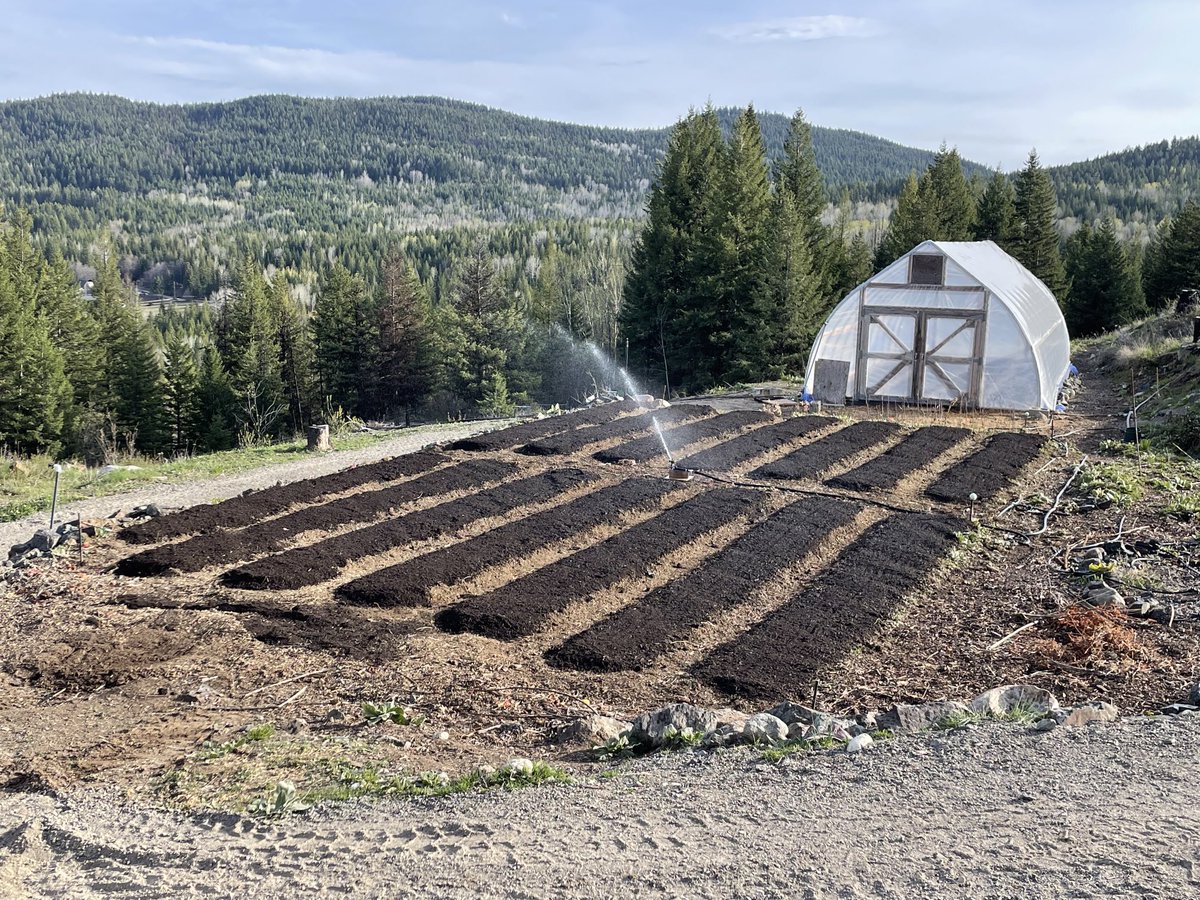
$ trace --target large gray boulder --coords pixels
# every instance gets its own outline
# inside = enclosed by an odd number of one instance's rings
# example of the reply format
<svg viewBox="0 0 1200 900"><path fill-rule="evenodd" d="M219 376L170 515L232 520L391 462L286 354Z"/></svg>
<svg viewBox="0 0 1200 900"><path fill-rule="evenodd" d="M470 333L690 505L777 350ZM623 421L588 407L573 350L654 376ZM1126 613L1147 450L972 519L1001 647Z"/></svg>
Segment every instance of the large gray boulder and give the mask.
<svg viewBox="0 0 1200 900"><path fill-rule="evenodd" d="M971 711L981 715L996 717L1003 717L1019 711L1031 714L1045 714L1060 709L1059 701L1048 691L1034 685L1016 684L994 688L976 697L970 705Z"/></svg>
<svg viewBox="0 0 1200 900"><path fill-rule="evenodd" d="M742 730L743 735L752 742L774 745L784 742L788 739L789 727L784 721L769 713L759 713L748 718L744 724Z"/></svg>
<svg viewBox="0 0 1200 900"><path fill-rule="evenodd" d="M938 725L952 716L966 712L968 708L966 704L956 701L940 701L921 704L898 704L877 717L877 727L902 732L914 732L923 731Z"/></svg>
<svg viewBox="0 0 1200 900"><path fill-rule="evenodd" d="M669 734L683 734L688 732L704 736L716 730L717 726L717 717L712 711L686 703L668 705L652 713L644 713L633 721L629 737L634 742L654 748L660 748L669 742Z"/></svg>

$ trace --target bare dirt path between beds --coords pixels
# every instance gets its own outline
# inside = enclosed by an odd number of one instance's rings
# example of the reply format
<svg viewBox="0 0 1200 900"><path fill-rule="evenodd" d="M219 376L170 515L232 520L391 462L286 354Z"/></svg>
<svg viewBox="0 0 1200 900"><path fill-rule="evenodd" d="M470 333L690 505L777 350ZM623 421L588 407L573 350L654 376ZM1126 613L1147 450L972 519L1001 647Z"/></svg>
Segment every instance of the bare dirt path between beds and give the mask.
<svg viewBox="0 0 1200 900"><path fill-rule="evenodd" d="M365 448L292 458L287 462L216 476L170 483L165 482L93 499L75 501L61 506L57 519L61 522L81 514L84 519L105 517L118 509L127 510L143 504L154 503L164 510L193 506L231 498L249 489L258 490L280 482L289 483L322 475L389 457L413 452L431 444L457 440L504 426L506 421L481 421L420 426L400 431ZM46 527L47 512L10 522L0 523L0 548L26 540L34 530Z"/></svg>
<svg viewBox="0 0 1200 900"><path fill-rule="evenodd" d="M0 896L93 898L342 896L541 897L685 896L704 897L1185 897L1200 892L1200 721L1196 714L1035 733L1017 726L995 725L902 738L853 756L841 751L794 756L769 764L754 750L668 754L624 764L609 778L429 801L350 803L266 823L221 814L187 817L123 803L102 792L78 794L68 801L42 794L0 795Z"/></svg>

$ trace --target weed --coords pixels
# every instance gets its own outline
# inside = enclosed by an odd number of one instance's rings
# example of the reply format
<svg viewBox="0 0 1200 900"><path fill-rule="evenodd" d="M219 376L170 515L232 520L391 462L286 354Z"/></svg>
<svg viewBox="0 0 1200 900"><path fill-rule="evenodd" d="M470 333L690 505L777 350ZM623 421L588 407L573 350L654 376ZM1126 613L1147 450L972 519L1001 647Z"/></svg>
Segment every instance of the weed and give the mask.
<svg viewBox="0 0 1200 900"><path fill-rule="evenodd" d="M268 723L264 723L247 728L245 735L247 742L257 742L266 740L273 736L275 731L274 726Z"/></svg>
<svg viewBox="0 0 1200 900"><path fill-rule="evenodd" d="M1140 499L1144 494L1139 473L1132 467L1125 464L1101 462L1086 463L1080 471L1076 484L1078 494L1097 503L1123 505Z"/></svg>
<svg viewBox="0 0 1200 900"><path fill-rule="evenodd" d="M361 710L368 724L375 725L387 722L403 726L418 726L424 722L424 717L413 717L409 710L399 705L393 699L379 704L364 701L361 706Z"/></svg>
<svg viewBox="0 0 1200 900"><path fill-rule="evenodd" d="M788 740L774 746L763 749L761 754L763 759L770 762L778 762L788 756L802 752L838 749L845 745L846 741L827 735L823 735L810 738Z"/></svg>
<svg viewBox="0 0 1200 900"><path fill-rule="evenodd" d="M634 755L640 747L638 743L630 740L628 734L622 734L592 747L591 751L597 760L604 761L629 758Z"/></svg>
<svg viewBox="0 0 1200 900"><path fill-rule="evenodd" d="M1163 513L1181 521L1190 522L1200 517L1200 493L1189 492L1177 496L1163 507Z"/></svg>
<svg viewBox="0 0 1200 900"><path fill-rule="evenodd" d="M303 802L298 798L295 784L287 779L278 782L272 792L265 797L258 798L250 804L249 812L267 817L278 817L291 813L301 812L310 808L311 804Z"/></svg>
<svg viewBox="0 0 1200 900"><path fill-rule="evenodd" d="M697 746L703 741L703 734L687 726L680 729L669 725L663 732L662 747L666 750L678 750Z"/></svg>

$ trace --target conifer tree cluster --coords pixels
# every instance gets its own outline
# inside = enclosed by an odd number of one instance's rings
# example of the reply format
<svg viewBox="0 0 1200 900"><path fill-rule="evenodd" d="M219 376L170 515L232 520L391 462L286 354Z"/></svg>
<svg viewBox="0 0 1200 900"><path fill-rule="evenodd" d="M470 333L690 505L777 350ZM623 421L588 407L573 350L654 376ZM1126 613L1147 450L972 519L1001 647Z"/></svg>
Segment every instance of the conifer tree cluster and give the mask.
<svg viewBox="0 0 1200 900"><path fill-rule="evenodd" d="M816 330L845 279L861 273L863 243L857 251L845 245L843 229L829 229L820 219L826 207L824 184L813 154L811 128L800 112L792 118L782 157L772 171L767 161L760 125L753 107L746 107L725 139L715 110L710 107L685 117L674 129L648 202L648 218L634 247L620 317L621 335L629 342L631 366L670 391L699 390L715 385L799 373Z"/></svg>

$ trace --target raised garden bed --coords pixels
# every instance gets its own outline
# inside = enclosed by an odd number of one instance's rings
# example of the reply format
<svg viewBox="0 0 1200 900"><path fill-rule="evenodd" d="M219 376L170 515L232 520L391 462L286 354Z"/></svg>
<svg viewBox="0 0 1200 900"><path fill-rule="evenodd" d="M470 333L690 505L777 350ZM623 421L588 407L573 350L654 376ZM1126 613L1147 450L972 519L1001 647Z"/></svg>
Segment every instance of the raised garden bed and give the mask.
<svg viewBox="0 0 1200 900"><path fill-rule="evenodd" d="M226 572L220 579L225 586L254 590L292 589L320 583L335 577L352 560L382 553L412 543L456 532L478 519L507 514L523 506L545 502L561 494L594 481L596 476L579 469L564 469L536 475L510 482L392 520L388 520L307 546L288 550Z"/></svg>
<svg viewBox="0 0 1200 900"><path fill-rule="evenodd" d="M750 473L750 477L786 480L801 480L814 479L844 460L884 443L898 431L900 426L894 422L868 421L850 425L794 451L775 461L761 466Z"/></svg>
<svg viewBox="0 0 1200 900"><path fill-rule="evenodd" d="M694 404L682 404L615 420L603 425L565 432L523 445L516 451L523 454L539 456L568 454L578 452L591 445L602 442L645 432L653 429L653 420L657 420L660 427L702 417L715 412L710 406Z"/></svg>
<svg viewBox="0 0 1200 900"><path fill-rule="evenodd" d="M828 484L835 487L861 492L892 489L904 478L924 468L972 434L969 429L944 426L929 426L920 428L877 457L848 472L828 480Z"/></svg>
<svg viewBox="0 0 1200 900"><path fill-rule="evenodd" d="M972 492L980 502L990 499L1010 485L1039 454L1046 442L1046 437L1037 434L1002 432L990 437L981 450L946 470L925 492L928 497L944 502L967 503Z"/></svg>
<svg viewBox="0 0 1200 900"><path fill-rule="evenodd" d="M435 625L454 634L467 631L498 639L515 640L538 632L552 616L626 579L642 576L666 555L743 516L752 516L761 505L764 494L756 490L713 488L600 543L584 549L489 592L462 601L436 615Z"/></svg>
<svg viewBox="0 0 1200 900"><path fill-rule="evenodd" d="M895 612L902 601L920 585L955 542L955 534L970 527L964 520L941 514L903 513L886 518L864 531L822 575L745 633L718 647L693 667L693 674L722 692L745 698L806 697L819 675L867 639Z"/></svg>
<svg viewBox="0 0 1200 900"><path fill-rule="evenodd" d="M458 440L448 445L448 449L475 452L508 449L568 430L607 423L626 412L640 408L636 403L624 401L617 401L524 423Z"/></svg>
<svg viewBox="0 0 1200 900"><path fill-rule="evenodd" d="M631 478L578 498L570 502L504 525L476 538L427 553L402 563L382 569L347 583L336 591L337 599L350 604L390 607L430 606L430 590L437 585L454 583L476 575L491 567L533 552L551 543L566 539L601 525L616 523L631 511L657 507L665 494L678 488L678 484L665 479Z"/></svg>
<svg viewBox="0 0 1200 900"><path fill-rule="evenodd" d="M778 448L782 445L835 425L838 421L832 417L812 416L801 416L786 419L778 423L753 430L679 460L679 465L692 470L719 472L728 472L753 459Z"/></svg>
<svg viewBox="0 0 1200 900"><path fill-rule="evenodd" d="M221 530L143 551L121 560L115 568L118 575L142 577L161 575L174 571L189 572L278 551L299 534L312 531L330 530L349 524L372 521L403 505L419 499L480 487L515 474L518 468L513 464L497 460L479 459L440 469L388 488L360 493L322 504L305 507L277 518L263 525L236 530Z"/></svg>
<svg viewBox="0 0 1200 900"><path fill-rule="evenodd" d="M647 668L700 625L747 601L753 592L808 555L831 531L852 521L862 508L857 503L825 497L810 497L789 505L757 525L681 579L666 584L546 653L547 661L556 667L590 671L611 671Z"/></svg>
<svg viewBox="0 0 1200 900"><path fill-rule="evenodd" d="M197 506L158 517L122 530L119 537L128 543L149 544L184 536L220 529L238 528L277 514L293 506L315 502L321 498L376 482L384 483L426 472L449 459L440 453L420 451L284 485L280 485L249 493L214 504Z"/></svg>
<svg viewBox="0 0 1200 900"><path fill-rule="evenodd" d="M760 425L770 421L773 417L762 410L737 410L699 421L664 430L664 439L674 455L691 444L732 433L753 425ZM643 463L659 459L666 465L666 455L663 444L657 434L651 434L593 454L600 462L617 463L628 462Z"/></svg>

